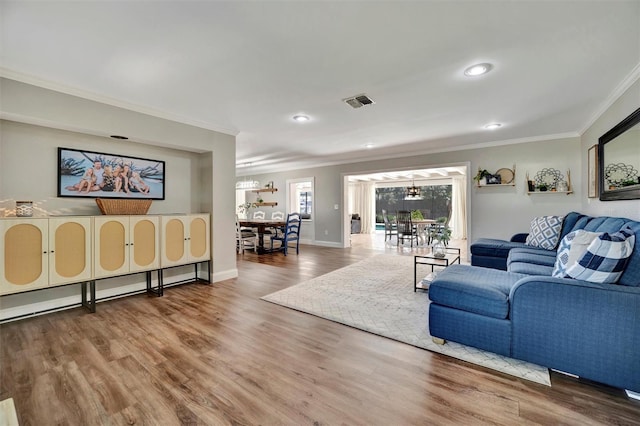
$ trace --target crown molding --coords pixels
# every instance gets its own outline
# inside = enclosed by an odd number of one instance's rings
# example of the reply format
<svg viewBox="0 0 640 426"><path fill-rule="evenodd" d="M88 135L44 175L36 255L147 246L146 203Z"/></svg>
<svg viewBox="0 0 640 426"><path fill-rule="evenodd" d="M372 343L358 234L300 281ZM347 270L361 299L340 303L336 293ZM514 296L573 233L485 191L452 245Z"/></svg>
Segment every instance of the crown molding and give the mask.
<svg viewBox="0 0 640 426"><path fill-rule="evenodd" d="M148 115L167 120L205 129L233 136L237 136L239 132L237 129L232 129L219 126L167 112L127 102L103 95L76 88L23 73L0 67L0 77L28 84L50 90L85 99L120 108Z"/></svg>
<svg viewBox="0 0 640 426"><path fill-rule="evenodd" d="M619 99L634 83L640 79L640 63L638 63L632 70L613 91L590 118L585 124L579 132L580 136L581 136Z"/></svg>

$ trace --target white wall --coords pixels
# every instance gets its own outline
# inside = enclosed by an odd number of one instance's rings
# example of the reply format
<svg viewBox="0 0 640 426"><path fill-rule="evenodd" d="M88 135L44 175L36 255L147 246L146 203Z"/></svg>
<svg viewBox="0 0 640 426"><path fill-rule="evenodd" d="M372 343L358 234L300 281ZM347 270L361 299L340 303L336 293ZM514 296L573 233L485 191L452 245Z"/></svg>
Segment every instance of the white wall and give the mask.
<svg viewBox="0 0 640 426"><path fill-rule="evenodd" d="M0 210L0 216L14 209L14 199L28 199L36 201L38 215L55 214L99 214L93 200L79 200L56 197L56 181L57 147L83 148L103 152L167 160L167 175L166 200L153 202L150 213L182 213L205 212L211 213L212 258L213 280L217 281L237 276L234 227L229 225L234 223L235 137L217 132L166 120L3 78L0 82L1 101L0 106L0 186ZM51 307L50 299L61 305L74 298L79 299L77 285L0 298L0 314L3 318L21 312L27 312ZM98 288L99 296L130 288L144 288L144 275L137 275L100 281ZM111 134L127 135L130 141L119 141L109 138ZM185 269L177 268L169 273L181 277ZM30 170L28 179L24 177L24 169Z"/></svg>
<svg viewBox="0 0 640 426"><path fill-rule="evenodd" d="M633 112L640 107L640 80L637 80L634 84L605 111L589 128L581 137L581 155L583 164L587 165L587 152L590 147L598 143L598 139L609 130ZM585 196L583 200L582 212L595 216L602 215L620 216L640 220L640 200L606 201L601 201L597 198L590 199ZM586 181L582 190L586 192Z"/></svg>

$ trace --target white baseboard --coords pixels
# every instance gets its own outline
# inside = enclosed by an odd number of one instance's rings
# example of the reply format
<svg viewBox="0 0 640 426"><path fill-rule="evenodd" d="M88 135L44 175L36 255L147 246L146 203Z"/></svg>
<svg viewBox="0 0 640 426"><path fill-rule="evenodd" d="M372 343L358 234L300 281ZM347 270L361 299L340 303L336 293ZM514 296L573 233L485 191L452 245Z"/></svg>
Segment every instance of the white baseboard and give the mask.
<svg viewBox="0 0 640 426"><path fill-rule="evenodd" d="M218 282L238 277L238 269L236 268L237 269L232 269L213 273L211 279L213 283Z"/></svg>
<svg viewBox="0 0 640 426"><path fill-rule="evenodd" d="M570 373L555 369L550 369L553 371L567 376L575 378L579 378L579 376L574 374Z"/></svg>
<svg viewBox="0 0 640 426"><path fill-rule="evenodd" d="M323 241L316 240L311 243L308 244L313 245L325 247L339 248L343 248L343 244L339 242Z"/></svg>
<svg viewBox="0 0 640 426"><path fill-rule="evenodd" d="M625 390L626 395L630 398L635 400L639 400L640 402L640 393L628 390Z"/></svg>

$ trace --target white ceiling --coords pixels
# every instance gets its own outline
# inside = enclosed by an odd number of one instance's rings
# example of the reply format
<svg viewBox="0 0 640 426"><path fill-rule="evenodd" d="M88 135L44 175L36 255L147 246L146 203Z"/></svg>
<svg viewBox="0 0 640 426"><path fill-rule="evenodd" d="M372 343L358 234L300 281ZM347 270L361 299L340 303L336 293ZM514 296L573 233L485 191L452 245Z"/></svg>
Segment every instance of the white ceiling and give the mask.
<svg viewBox="0 0 640 426"><path fill-rule="evenodd" d="M577 135L587 127L617 94L640 74L640 1L450 1L296 1L128 1L101 2L1 1L1 55L2 75L153 114L237 135L238 175L455 149L461 147ZM483 77L467 78L462 73L466 67L477 62L492 62L494 70ZM340 100L365 92L377 104L354 110ZM295 123L290 117L301 112L312 117L308 123ZM504 127L490 132L482 128L490 122L502 122ZM367 142L376 145L371 149L363 148Z"/></svg>

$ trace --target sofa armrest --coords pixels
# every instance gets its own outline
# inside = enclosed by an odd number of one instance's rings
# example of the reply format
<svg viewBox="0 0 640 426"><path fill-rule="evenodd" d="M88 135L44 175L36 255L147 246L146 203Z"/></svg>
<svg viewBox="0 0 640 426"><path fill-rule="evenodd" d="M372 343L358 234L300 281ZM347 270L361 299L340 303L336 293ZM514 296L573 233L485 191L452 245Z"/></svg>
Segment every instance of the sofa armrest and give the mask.
<svg viewBox="0 0 640 426"><path fill-rule="evenodd" d="M520 233L513 235L510 240L512 242L518 242L525 243L526 241L526 239L529 234L527 233Z"/></svg>
<svg viewBox="0 0 640 426"><path fill-rule="evenodd" d="M640 288L609 284L597 284L571 279L536 276L520 279L512 289L510 295L510 317L512 321L512 353L514 357L620 388L640 391Z"/></svg>

